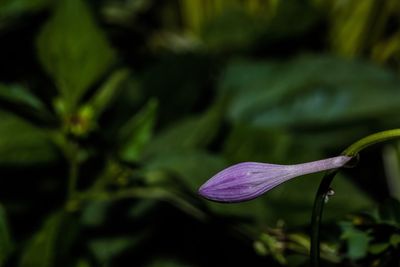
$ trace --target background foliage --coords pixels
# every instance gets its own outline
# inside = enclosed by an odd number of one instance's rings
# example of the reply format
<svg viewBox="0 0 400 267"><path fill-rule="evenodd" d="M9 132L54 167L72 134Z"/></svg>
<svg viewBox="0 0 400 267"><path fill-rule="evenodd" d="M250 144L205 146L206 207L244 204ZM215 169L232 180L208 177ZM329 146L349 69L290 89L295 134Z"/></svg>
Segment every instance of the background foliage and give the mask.
<svg viewBox="0 0 400 267"><path fill-rule="evenodd" d="M89 267L94 266L307 266L309 247L309 222L314 195L321 175L311 175L290 181L255 201L229 205L213 203L199 198L196 192L199 186L218 171L231 164L243 161L257 161L285 164L298 163L335 155L352 142L370 133L400 126L400 3L395 0L339 1L301 0L297 1L269 0L226 1L218 0L107 0L95 1L73 0L2 0L0 7L0 266L42 267L59 266ZM344 171L334 182L335 195L328 202L324 215L322 254L324 265L363 266L391 266L400 260L400 144L392 143L364 151L356 168Z"/></svg>

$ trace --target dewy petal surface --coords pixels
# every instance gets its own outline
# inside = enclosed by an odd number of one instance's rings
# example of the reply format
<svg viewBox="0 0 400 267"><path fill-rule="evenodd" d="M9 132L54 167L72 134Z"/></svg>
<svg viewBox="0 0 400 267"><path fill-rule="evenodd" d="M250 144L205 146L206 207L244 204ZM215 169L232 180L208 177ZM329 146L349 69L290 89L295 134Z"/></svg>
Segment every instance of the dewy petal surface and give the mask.
<svg viewBox="0 0 400 267"><path fill-rule="evenodd" d="M282 165L253 162L244 162L229 167L216 174L200 187L199 194L210 200L221 202L239 202L253 199L261 195L267 191L286 181L299 176L331 169L339 168L345 165L351 158L346 156L339 156L326 159L306 163L291 165Z"/></svg>

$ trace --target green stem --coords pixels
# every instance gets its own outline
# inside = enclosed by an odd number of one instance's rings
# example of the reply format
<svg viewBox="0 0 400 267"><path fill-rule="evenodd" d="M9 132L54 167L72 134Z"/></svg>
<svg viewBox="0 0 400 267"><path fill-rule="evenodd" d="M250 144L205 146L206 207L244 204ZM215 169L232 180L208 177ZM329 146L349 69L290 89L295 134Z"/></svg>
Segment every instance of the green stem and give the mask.
<svg viewBox="0 0 400 267"><path fill-rule="evenodd" d="M320 227L322 218L322 214L325 202L327 195L328 190L329 192L331 182L338 171L339 170L332 170L327 172L324 176L320 184L315 198L314 203L311 221L311 241L310 256L311 266L315 267L320 265L320 241L319 243L320 237Z"/></svg>
<svg viewBox="0 0 400 267"><path fill-rule="evenodd" d="M327 193L330 189L330 185L338 171L338 168L327 172L324 176L320 184L315 198L314 203L311 221L311 237L310 260L311 266L315 267L320 266L320 227L322 218L322 214L324 206ZM400 138L400 129L394 129L376 133L363 138L356 142L351 145L342 152L342 156L343 155L354 157L362 150L374 144L398 138Z"/></svg>
<svg viewBox="0 0 400 267"><path fill-rule="evenodd" d="M78 179L79 164L78 153L78 149L77 145L71 142L70 145L69 161L69 165L68 188L68 200L71 200L76 194L76 187Z"/></svg>
<svg viewBox="0 0 400 267"><path fill-rule="evenodd" d="M349 146L349 147L342 152L343 155L351 156L355 156L359 152L365 148L374 144L386 141L400 137L400 129L392 129L394 130L389 130L376 133L363 138Z"/></svg>

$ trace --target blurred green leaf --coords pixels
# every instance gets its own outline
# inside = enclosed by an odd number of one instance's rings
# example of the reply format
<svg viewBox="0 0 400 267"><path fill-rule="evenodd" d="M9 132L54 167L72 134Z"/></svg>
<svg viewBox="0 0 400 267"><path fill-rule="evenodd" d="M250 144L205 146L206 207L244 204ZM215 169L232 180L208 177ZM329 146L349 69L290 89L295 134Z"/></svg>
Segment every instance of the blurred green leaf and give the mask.
<svg viewBox="0 0 400 267"><path fill-rule="evenodd" d="M381 222L387 223L394 226L400 227L400 203L397 199L391 198L387 200L383 203L383 204L379 206L379 218Z"/></svg>
<svg viewBox="0 0 400 267"><path fill-rule="evenodd" d="M13 245L11 237L10 231L7 220L5 211L2 205L0 205L0 266L3 266L4 263L13 249Z"/></svg>
<svg viewBox="0 0 400 267"><path fill-rule="evenodd" d="M91 265L89 262L89 261L82 259L78 260L78 261L76 265L76 267L90 267Z"/></svg>
<svg viewBox="0 0 400 267"><path fill-rule="evenodd" d="M200 185L225 166L225 160L219 156L213 155L203 151L197 150L182 151L178 150L179 151L171 151L168 153L158 155L154 157L148 163L146 167L147 170L164 170L178 175L183 181L193 192L197 192Z"/></svg>
<svg viewBox="0 0 400 267"><path fill-rule="evenodd" d="M99 117L113 101L118 95L121 89L121 85L127 78L129 74L129 71L125 69L121 69L116 71L110 75L109 79L100 87L86 105L92 110L92 113L95 118Z"/></svg>
<svg viewBox="0 0 400 267"><path fill-rule="evenodd" d="M185 119L169 127L156 136L154 138L144 150L145 157L161 155L159 154L165 155L172 151L181 151L202 148L209 144L217 133L219 129L224 107L225 107L223 101L216 103L208 110L205 113Z"/></svg>
<svg viewBox="0 0 400 267"><path fill-rule="evenodd" d="M37 40L37 49L39 58L45 69L53 78L69 112L74 109L81 98L90 86L100 78L110 67L114 60L115 55L101 30L97 27L89 9L83 0L70 0L68 1L57 1L53 15L43 28Z"/></svg>
<svg viewBox="0 0 400 267"><path fill-rule="evenodd" d="M192 204L190 200L186 199L182 194L173 188L165 186L166 185L160 186L160 181L149 175L147 178L147 183L152 185L144 188L132 188L124 190L121 190L111 195L109 199L114 200L129 198L135 198L151 200L164 201L168 202L173 205L185 212L199 219L204 219L205 215L203 211L199 209L196 205ZM149 207L144 207L142 208L146 209ZM132 213L129 215L134 216ZM148 204L152 205L151 203Z"/></svg>
<svg viewBox="0 0 400 267"><path fill-rule="evenodd" d="M390 60L399 58L400 52L400 32L397 32L397 33L390 37L389 39L383 40L375 45L373 48L372 57L374 61L381 63L383 63Z"/></svg>
<svg viewBox="0 0 400 267"><path fill-rule="evenodd" d="M49 1L50 0L2 0L0 3L0 27L1 29L3 23L8 22L6 21L13 18L17 18L25 13L32 12L39 10L48 5Z"/></svg>
<svg viewBox="0 0 400 267"><path fill-rule="evenodd" d="M90 201L90 202L86 204L82 211L81 221L83 225L92 226L98 226L104 223L106 218L106 214L112 203L109 201Z"/></svg>
<svg viewBox="0 0 400 267"><path fill-rule="evenodd" d="M207 48L223 52L246 48L250 48L254 43L268 49L268 45L280 44L285 40L293 38L305 33L315 25L319 17L317 10L307 1L256 1L252 0L246 1L199 1L197 0L189 1L184 0L180 2L183 24L186 32L190 33L190 37L202 40Z"/></svg>
<svg viewBox="0 0 400 267"><path fill-rule="evenodd" d="M360 132L366 132L369 130L364 126L339 129L329 129L325 130L319 129L315 131L302 131L294 132L293 129L279 128L272 128L256 126L243 122L239 123L235 123L224 141L223 150L223 154L230 162L234 163L246 161L254 161L267 162L281 164L290 164L310 161L327 156L325 151L339 151L341 147L345 146L346 141L350 142L356 140L360 137Z"/></svg>
<svg viewBox="0 0 400 267"><path fill-rule="evenodd" d="M110 23L125 26L130 26L135 18L144 12L145 12L150 8L152 4L152 0L129 0L127 1L105 1L101 11L106 20Z"/></svg>
<svg viewBox="0 0 400 267"><path fill-rule="evenodd" d="M252 16L241 9L237 8L228 8L219 16L205 23L204 28L201 34L207 46L212 49L219 50L245 48L252 44L256 38L260 36L264 32L267 25L265 18Z"/></svg>
<svg viewBox="0 0 400 267"><path fill-rule="evenodd" d="M263 233L260 237L260 240L264 245L267 251L267 254L272 256L276 261L283 265L287 264L287 262L283 254L282 243L275 236L266 234L267 233Z"/></svg>
<svg viewBox="0 0 400 267"><path fill-rule="evenodd" d="M390 244L394 246L396 246L400 245L400 235L398 234L392 234L390 238Z"/></svg>
<svg viewBox="0 0 400 267"><path fill-rule="evenodd" d="M49 125L56 121L53 117L48 111L40 99L39 99L25 88L19 85L15 84L0 84L0 108L13 113L33 123L45 123L45 125Z"/></svg>
<svg viewBox="0 0 400 267"><path fill-rule="evenodd" d="M250 161L271 162L280 162L282 165L284 160L290 160L290 158L293 153L292 146L293 140L291 135L284 131L276 130L270 130L241 123L235 125L225 141L224 146L223 153L226 158L235 163L238 162Z"/></svg>
<svg viewBox="0 0 400 267"><path fill-rule="evenodd" d="M158 201L154 199L143 199L139 200L129 209L128 214L129 217L134 219L138 219L142 217L144 217L151 212L151 211L158 203Z"/></svg>
<svg viewBox="0 0 400 267"><path fill-rule="evenodd" d="M143 150L149 141L152 135L157 113L157 101L153 99L148 102L145 107L132 117L120 130L118 134L120 148L119 152L119 156L124 160L132 162L137 161L140 157Z"/></svg>
<svg viewBox="0 0 400 267"><path fill-rule="evenodd" d="M43 224L41 229L37 232L25 249L21 258L19 266L22 267L35 267L39 266L44 267L48 267L57 266L57 262L60 262L70 248L71 245L77 234L77 228L71 219L71 215L62 211L53 214L48 217Z"/></svg>
<svg viewBox="0 0 400 267"><path fill-rule="evenodd" d="M58 157L46 134L39 129L13 115L0 111L0 165L15 165L20 166L30 164L30 165L48 163Z"/></svg>
<svg viewBox="0 0 400 267"><path fill-rule="evenodd" d="M94 240L89 243L89 247L92 252L100 264L106 264L110 262L114 257L133 246L137 241L135 242L134 238L128 237L117 237L115 238L109 238Z"/></svg>
<svg viewBox="0 0 400 267"><path fill-rule="evenodd" d="M194 0L192 1L180 0L180 7L182 15L182 18L185 25L188 30L194 33L199 34L200 31L206 17L207 17L205 13L206 9L204 7L204 1Z"/></svg>
<svg viewBox="0 0 400 267"><path fill-rule="evenodd" d="M383 252L387 249L389 248L390 244L388 243L377 243L375 244L370 244L368 248L368 252L372 254L379 254Z"/></svg>
<svg viewBox="0 0 400 267"><path fill-rule="evenodd" d="M351 223L343 222L340 225L342 229L342 234L341 238L347 241L347 255L350 259L355 260L357 260L362 258L366 256L368 248L368 245L371 239L366 232L364 232L354 227Z"/></svg>
<svg viewBox="0 0 400 267"><path fill-rule="evenodd" d="M234 96L229 108L228 115L231 120L237 122L244 122L263 127L310 127L329 125L353 121L364 121L368 119L382 119L395 118L400 109L400 91L398 87L399 80L394 73L363 62L347 61L327 56L308 55L294 59L286 63L270 62L237 61L230 64L227 69L220 85L222 95L230 94Z"/></svg>
<svg viewBox="0 0 400 267"><path fill-rule="evenodd" d="M39 99L23 87L18 85L8 85L0 84L0 99L14 103L19 104L23 104L34 109L40 110L44 108L44 106Z"/></svg>
<svg viewBox="0 0 400 267"><path fill-rule="evenodd" d="M336 5L336 8L332 8L333 14L332 18L331 39L332 44L335 49L342 54L349 56L354 56L361 52L368 43L367 40L375 24L371 22L370 16L374 15L373 10L377 8L375 0L368 0L361 3L357 1L348 1L344 6Z"/></svg>

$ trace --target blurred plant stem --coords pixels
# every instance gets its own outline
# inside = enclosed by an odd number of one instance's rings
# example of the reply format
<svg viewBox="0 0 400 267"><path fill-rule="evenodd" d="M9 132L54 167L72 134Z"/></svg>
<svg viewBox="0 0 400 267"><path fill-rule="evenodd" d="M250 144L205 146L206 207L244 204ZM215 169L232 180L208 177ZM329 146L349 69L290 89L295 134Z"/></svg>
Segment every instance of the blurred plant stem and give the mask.
<svg viewBox="0 0 400 267"><path fill-rule="evenodd" d="M323 208L329 192L331 183L338 171L338 169L327 172L324 176L320 184L315 198L314 203L311 221L312 228L311 231L311 243L310 256L311 266L320 266L320 227L322 216ZM357 155L360 151L374 144L398 138L400 138L400 129L394 129L376 133L363 138L357 141L344 150L341 154L353 157Z"/></svg>
<svg viewBox="0 0 400 267"><path fill-rule="evenodd" d="M151 199L165 201L170 203L183 211L184 211L200 220L206 220L206 215L203 210L199 209L197 206L192 204L179 194L170 190L160 187L132 187L130 188L123 189L113 192L108 192L104 190L95 190L82 193L79 198L80 201L84 201L89 200L89 201L98 200L115 201L128 198Z"/></svg>
<svg viewBox="0 0 400 267"><path fill-rule="evenodd" d="M80 155L81 151L79 146L77 142L68 137L68 133L63 129L60 131L48 131L47 133L49 137L59 148L62 153L63 154L68 166L67 186L66 197L66 209L72 211L77 209L77 185L79 174L79 167L81 162Z"/></svg>
<svg viewBox="0 0 400 267"><path fill-rule="evenodd" d="M68 187L68 198L69 200L73 199L76 194L76 188L78 179L79 171L79 161L78 157L79 149L78 145L72 141L70 143L69 141L70 151L68 159L69 161L69 166Z"/></svg>
<svg viewBox="0 0 400 267"><path fill-rule="evenodd" d="M387 185L390 196L400 201L400 142L397 142L397 144L389 145L385 146L382 153L385 172L387 180Z"/></svg>

